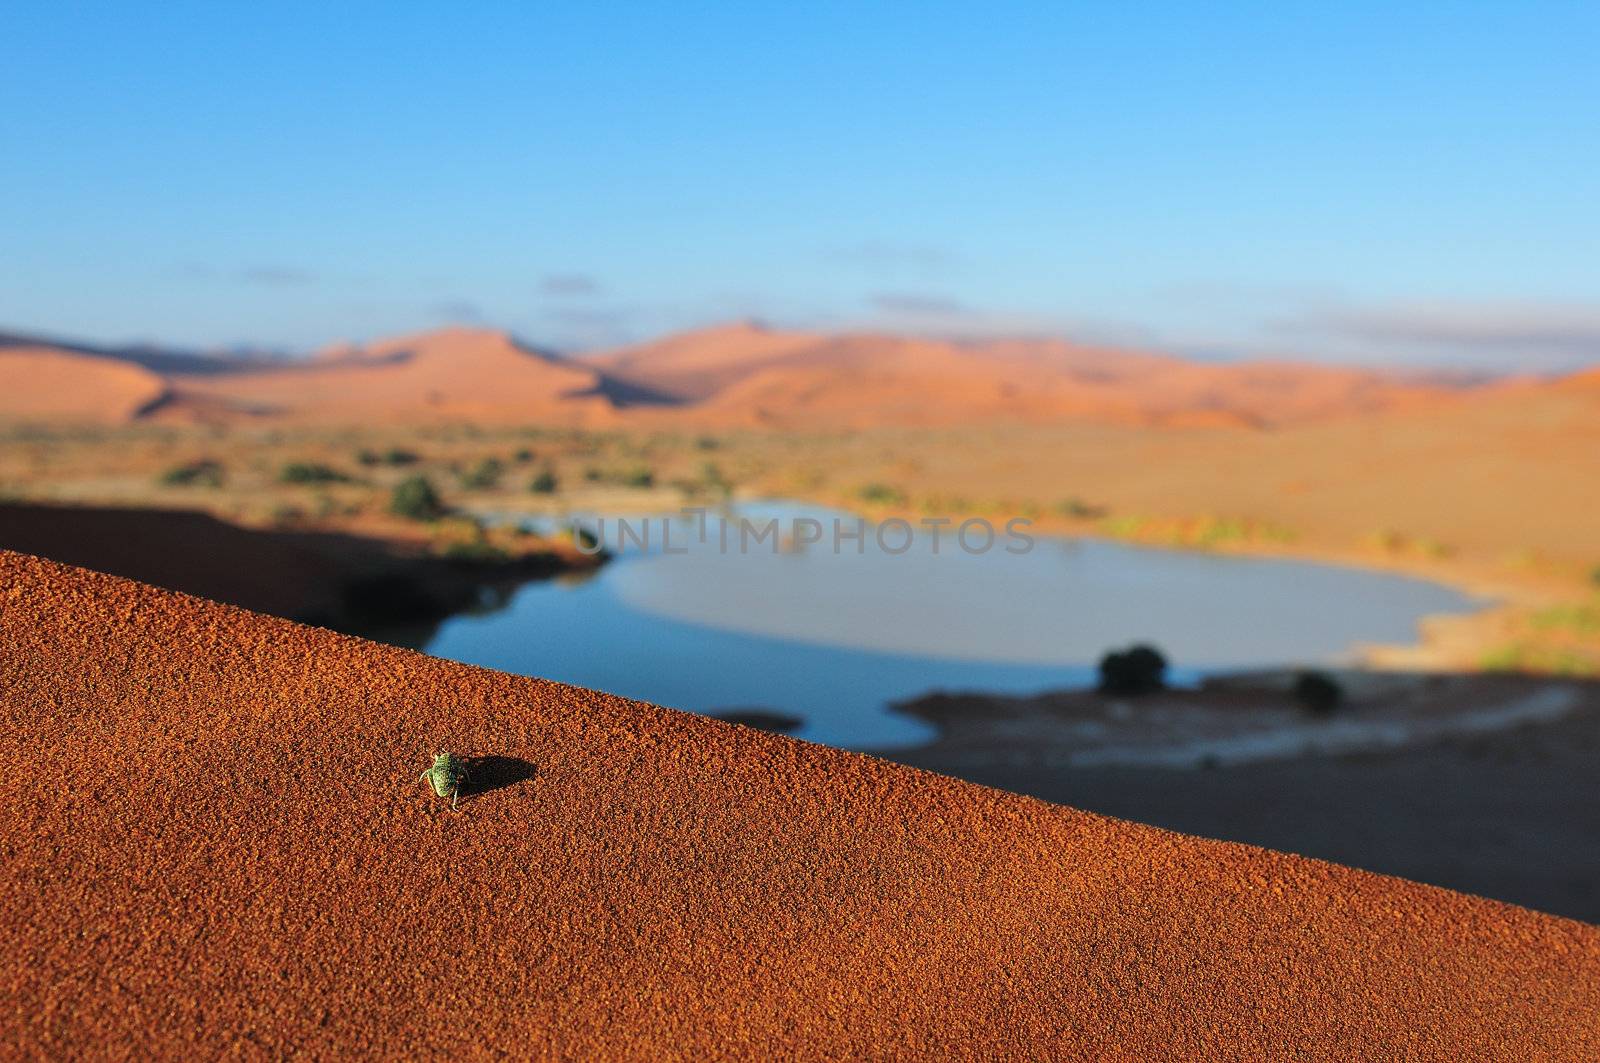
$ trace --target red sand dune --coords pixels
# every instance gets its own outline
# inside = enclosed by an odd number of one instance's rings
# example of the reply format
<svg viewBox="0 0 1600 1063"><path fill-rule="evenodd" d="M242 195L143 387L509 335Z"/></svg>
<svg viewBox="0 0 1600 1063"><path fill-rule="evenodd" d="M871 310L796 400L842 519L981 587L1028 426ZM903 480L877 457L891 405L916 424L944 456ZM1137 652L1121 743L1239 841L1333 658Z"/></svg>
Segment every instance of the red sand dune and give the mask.
<svg viewBox="0 0 1600 1063"><path fill-rule="evenodd" d="M293 419L360 423L383 420L465 420L499 422L545 418L585 423L609 418L612 404L597 392L602 380L594 370L526 349L499 331L459 328L378 342L285 368L229 374L174 375L179 400L219 402L260 415L278 415Z"/></svg>
<svg viewBox="0 0 1600 1063"><path fill-rule="evenodd" d="M168 386L159 375L130 363L48 347L23 347L0 350L0 420L110 424L126 422L158 406L168 394Z"/></svg>
<svg viewBox="0 0 1600 1063"><path fill-rule="evenodd" d="M1044 340L951 341L859 332L831 335L783 332L744 323L676 335L622 350L567 360L527 349L501 331L455 328L352 347L335 347L297 363L204 361L204 370L173 369L162 376L122 363L64 351L0 352L0 369L16 385L0 403L0 418L50 420L88 413L101 420L126 420L153 412L163 418L222 422L263 417L329 423L460 421L613 425L635 418L707 425L750 424L790 428L943 425L986 420L1085 420L1120 424L1204 427L1276 427L1357 415L1435 408L1496 387L1423 380L1374 371L1282 362L1204 363L1163 355ZM1547 390L1547 380L1498 385ZM1586 376L1556 386L1580 388Z"/></svg>
<svg viewBox="0 0 1600 1063"><path fill-rule="evenodd" d="M0 745L14 785L0 812L3 1038L9 1054L28 1056L274 1057L907 1058L1569 1059L1600 1059L1600 929L1496 903L1268 851L1180 836L598 693L458 665L7 552L0 555ZM454 814L416 778L437 748L478 757L483 786Z"/></svg>
<svg viewBox="0 0 1600 1063"><path fill-rule="evenodd" d="M764 424L788 427L947 424L986 419L1088 419L1128 424L1252 427L1403 408L1452 398L1460 389L1377 372L1287 363L1208 364L1162 355L1046 340L948 341L873 334L814 335L776 332L745 325L685 334L584 360L641 387L695 399L690 415L715 422Z"/></svg>
<svg viewBox="0 0 1600 1063"><path fill-rule="evenodd" d="M768 365L779 364L816 346L824 338L817 334L774 331L752 322L738 322L727 325L672 335L647 343L584 357L581 362L597 367L611 377L665 396L688 402L699 402Z"/></svg>

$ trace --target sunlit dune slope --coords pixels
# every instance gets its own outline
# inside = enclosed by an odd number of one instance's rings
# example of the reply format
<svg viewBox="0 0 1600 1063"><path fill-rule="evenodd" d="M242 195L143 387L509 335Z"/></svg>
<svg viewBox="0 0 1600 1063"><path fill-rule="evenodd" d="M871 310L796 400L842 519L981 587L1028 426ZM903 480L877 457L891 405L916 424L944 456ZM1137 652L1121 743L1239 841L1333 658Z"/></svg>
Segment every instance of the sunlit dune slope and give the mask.
<svg viewBox="0 0 1600 1063"><path fill-rule="evenodd" d="M168 395L167 384L159 375L130 363L52 348L17 347L0 351L0 420L23 422L54 422L108 424L123 423L158 406Z"/></svg>
<svg viewBox="0 0 1600 1063"><path fill-rule="evenodd" d="M1129 1058L1594 1059L1600 1052L1600 930L1503 905L1276 853L1179 836L580 689L461 666L18 555L0 554L0 744L13 786L0 811L3 1043L18 1056L216 1056L685 1058ZM453 813L416 778L437 748L479 757L480 788Z"/></svg>
<svg viewBox="0 0 1600 1063"><path fill-rule="evenodd" d="M1262 427L1431 404L1454 397L1462 389L1373 371L1287 363L1212 364L1156 354L1047 340L950 341L880 334L815 335L774 331L749 324L683 334L585 360L640 387L681 397L685 417L708 422L786 427L957 424L973 420L1018 419L1033 421L1077 419L1136 425Z"/></svg>
<svg viewBox="0 0 1600 1063"><path fill-rule="evenodd" d="M173 376L177 396L186 401L224 403L259 416L279 416L293 419L358 423L387 420L467 420L501 422L545 418L577 423L605 420L611 413L611 403L597 392L602 380L596 371L522 347L506 334L486 329L456 328L384 341L297 365L258 372Z"/></svg>

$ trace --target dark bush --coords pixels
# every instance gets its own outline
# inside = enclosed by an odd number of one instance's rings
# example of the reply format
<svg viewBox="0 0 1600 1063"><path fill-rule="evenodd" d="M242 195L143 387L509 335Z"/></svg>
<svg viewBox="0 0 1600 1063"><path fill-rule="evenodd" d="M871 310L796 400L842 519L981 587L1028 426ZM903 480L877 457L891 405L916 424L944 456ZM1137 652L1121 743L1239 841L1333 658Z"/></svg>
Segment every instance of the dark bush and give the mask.
<svg viewBox="0 0 1600 1063"><path fill-rule="evenodd" d="M481 540L476 541L452 543L445 548L443 555L447 560L460 563L481 564L502 564L510 560L510 555L506 550Z"/></svg>
<svg viewBox="0 0 1600 1063"><path fill-rule="evenodd" d="M908 496L901 490L891 485L880 483L871 483L861 487L857 494L862 500L869 503L890 506L901 506L906 504Z"/></svg>
<svg viewBox="0 0 1600 1063"><path fill-rule="evenodd" d="M1165 687L1166 659L1157 649L1140 643L1122 651L1108 652L1099 663L1100 691L1105 694L1135 696L1159 691Z"/></svg>
<svg viewBox="0 0 1600 1063"><path fill-rule="evenodd" d="M1303 707L1314 714L1325 715L1334 712L1344 701L1345 691L1338 681L1326 673L1318 671L1302 671L1297 675L1293 688L1293 694Z"/></svg>
<svg viewBox="0 0 1600 1063"><path fill-rule="evenodd" d="M408 478L396 486L392 492L390 506L391 512L409 519L427 521L435 520L444 515L446 510L429 480L420 474Z"/></svg>
<svg viewBox="0 0 1600 1063"><path fill-rule="evenodd" d="M194 486L215 488L222 486L225 476L224 467L214 460L202 459L177 466L168 470L161 475L160 482L165 485L174 486Z"/></svg>
<svg viewBox="0 0 1600 1063"><path fill-rule="evenodd" d="M556 492L559 486L559 481L554 471L550 467L542 470L534 477L529 486L530 492L538 494L551 494Z"/></svg>
<svg viewBox="0 0 1600 1063"><path fill-rule="evenodd" d="M421 456L413 451L401 448L391 448L381 454L370 451L363 451L361 456L363 463L375 465L379 464L398 467L414 465L421 461Z"/></svg>
<svg viewBox="0 0 1600 1063"><path fill-rule="evenodd" d="M494 487L499 481L503 472L503 465L499 459L492 457L485 457L461 476L462 487L469 489L486 489Z"/></svg>
<svg viewBox="0 0 1600 1063"><path fill-rule="evenodd" d="M293 462L285 465L281 471L279 478L281 482L293 484L317 484L347 482L349 477L325 464L309 462Z"/></svg>

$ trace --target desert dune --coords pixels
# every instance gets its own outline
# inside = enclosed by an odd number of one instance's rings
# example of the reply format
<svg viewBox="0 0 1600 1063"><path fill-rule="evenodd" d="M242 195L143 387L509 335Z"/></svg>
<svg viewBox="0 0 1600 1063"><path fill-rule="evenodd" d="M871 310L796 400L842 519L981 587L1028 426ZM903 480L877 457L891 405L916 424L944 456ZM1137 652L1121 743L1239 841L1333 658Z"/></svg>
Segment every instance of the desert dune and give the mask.
<svg viewBox="0 0 1600 1063"><path fill-rule="evenodd" d="M570 425L761 426L787 429L957 425L1001 420L1037 422L1080 421L1141 426L1244 428L1280 427L1383 412L1433 408L1478 390L1480 384L1290 362L1206 363L1160 354L1048 340L946 340L878 333L806 334L738 323L665 337L619 350L566 358L526 347L501 330L461 327L323 350L309 359L274 360L142 355L159 373L63 347L38 346L0 356L22 384L0 409L4 419L52 420L88 403L99 419L119 423L154 414L165 420L248 423L269 420L344 424L538 421ZM132 390L123 403L93 397L114 387Z"/></svg>
<svg viewBox="0 0 1600 1063"><path fill-rule="evenodd" d="M157 374L133 364L52 347L17 347L0 350L0 420L41 423L64 423L121 424L154 411L169 395L169 385Z"/></svg>
<svg viewBox="0 0 1600 1063"><path fill-rule="evenodd" d="M465 420L492 422L539 417L556 417L575 422L605 417L612 405L598 391L602 379L594 372L522 346L502 331L460 328L383 341L339 354L273 370L227 374L176 374L172 381L180 399L224 404L253 415L360 424L395 419L416 421Z"/></svg>
<svg viewBox="0 0 1600 1063"><path fill-rule="evenodd" d="M457 665L14 553L0 555L2 749L17 784L0 812L8 1049L22 1056L145 1055L512 1056L596 1058L1240 1058L1593 1059L1600 1051L1600 930L1510 906L1274 852L1178 835L595 692ZM417 778L439 748L476 759L477 782L454 813Z"/></svg>

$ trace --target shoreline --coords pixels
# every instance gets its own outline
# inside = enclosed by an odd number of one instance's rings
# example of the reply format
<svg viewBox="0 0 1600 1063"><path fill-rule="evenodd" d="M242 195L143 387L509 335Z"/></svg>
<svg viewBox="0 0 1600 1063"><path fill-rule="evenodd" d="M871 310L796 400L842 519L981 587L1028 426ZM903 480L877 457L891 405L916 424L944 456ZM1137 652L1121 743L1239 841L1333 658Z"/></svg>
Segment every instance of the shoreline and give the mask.
<svg viewBox="0 0 1600 1063"><path fill-rule="evenodd" d="M1589 596L1569 580L1546 574L1513 574L1503 569L1489 571L1487 564L1388 554L1312 542L1285 543L1258 541L1201 546L1109 534L1087 523L1046 517L1035 519L1029 531L1042 537L1098 542L1199 555L1297 561L1406 577L1440 585L1484 602L1483 607L1466 614L1434 613L1420 618L1415 643L1355 643L1349 651L1363 667L1424 672L1481 671L1481 657L1501 645L1528 611L1583 601ZM923 516L904 509L866 511L836 496L822 495L799 499L808 503L833 507L870 520L897 517L915 524Z"/></svg>
<svg viewBox="0 0 1600 1063"><path fill-rule="evenodd" d="M421 646L440 622L471 609L499 604L519 585L533 580L591 572L608 560L550 541L532 540L516 555L430 553L424 536L378 525L281 529L252 528L200 510L0 502L0 547L139 581L319 627L408 646Z"/></svg>
<svg viewBox="0 0 1600 1063"><path fill-rule="evenodd" d="M930 694L895 707L938 728L939 738L922 746L871 750L874 756L1032 797L1187 833L1295 852L1600 923L1600 851L1594 847L1594 808L1600 807L1600 778L1592 769L1600 750L1600 683L1519 675L1382 673L1354 670L1340 674L1350 694L1347 704L1322 717L1295 704L1281 673L1256 673L1209 680L1196 690L1171 689L1137 698L1107 697L1092 691L1058 691L1027 697L962 693Z"/></svg>

